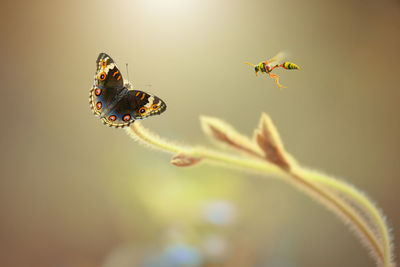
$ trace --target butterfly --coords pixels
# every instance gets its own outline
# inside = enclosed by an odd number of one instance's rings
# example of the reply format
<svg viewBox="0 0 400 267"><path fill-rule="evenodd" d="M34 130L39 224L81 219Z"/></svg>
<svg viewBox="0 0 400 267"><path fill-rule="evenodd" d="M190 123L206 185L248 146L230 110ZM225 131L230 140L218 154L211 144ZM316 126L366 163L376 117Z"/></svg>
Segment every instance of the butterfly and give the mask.
<svg viewBox="0 0 400 267"><path fill-rule="evenodd" d="M116 64L112 58L105 53L100 53L96 62L97 69L95 74L93 87L90 91L89 100L91 108L94 114L102 119L103 123L111 127L125 127L130 125L136 120L145 118L151 116L160 114L166 110L166 106L165 102L156 96L139 90L133 90L129 81L124 81L120 72Z"/></svg>

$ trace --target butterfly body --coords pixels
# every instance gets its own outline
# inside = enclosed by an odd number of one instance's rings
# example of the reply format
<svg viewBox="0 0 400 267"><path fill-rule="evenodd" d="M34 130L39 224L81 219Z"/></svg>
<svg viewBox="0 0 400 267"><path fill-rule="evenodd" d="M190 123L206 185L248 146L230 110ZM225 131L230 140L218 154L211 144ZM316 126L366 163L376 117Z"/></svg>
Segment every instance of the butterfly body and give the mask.
<svg viewBox="0 0 400 267"><path fill-rule="evenodd" d="M129 125L138 119L143 119L147 117L160 114L166 110L166 103L156 96L150 94L139 90L132 90L132 86L128 81L124 82L121 74L115 63L110 56L104 53L100 53L96 62L97 68L93 86L90 92L89 100L93 113L101 118L104 124L114 127L124 127Z"/></svg>

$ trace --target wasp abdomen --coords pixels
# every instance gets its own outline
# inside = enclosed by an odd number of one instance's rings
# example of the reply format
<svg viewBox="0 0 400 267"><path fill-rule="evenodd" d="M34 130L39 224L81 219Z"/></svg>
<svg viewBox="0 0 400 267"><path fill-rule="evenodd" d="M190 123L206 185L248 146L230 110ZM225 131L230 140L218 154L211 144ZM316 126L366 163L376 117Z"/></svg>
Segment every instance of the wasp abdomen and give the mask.
<svg viewBox="0 0 400 267"><path fill-rule="evenodd" d="M281 66L285 69L299 69L299 68L296 64L289 62L284 62Z"/></svg>

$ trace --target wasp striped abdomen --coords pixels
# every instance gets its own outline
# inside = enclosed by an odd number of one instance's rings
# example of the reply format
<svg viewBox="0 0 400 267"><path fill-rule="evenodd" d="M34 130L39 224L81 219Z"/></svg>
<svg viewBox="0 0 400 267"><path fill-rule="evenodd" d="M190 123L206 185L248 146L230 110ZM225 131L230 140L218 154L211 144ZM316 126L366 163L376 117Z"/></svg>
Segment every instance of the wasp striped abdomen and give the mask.
<svg viewBox="0 0 400 267"><path fill-rule="evenodd" d="M280 66L283 67L285 69L299 69L299 68L296 64L289 62L285 62Z"/></svg>
<svg viewBox="0 0 400 267"><path fill-rule="evenodd" d="M256 77L259 71L263 74L267 74L269 77L273 78L280 89L285 88L285 86L281 85L279 82L279 76L276 74L271 72L275 69L280 67L291 70L292 69L296 69L300 70L300 69L296 64L289 62L282 61L285 56L284 52L280 52L272 58L266 61L260 62L259 64L255 65L251 63L247 62L244 63L247 64L253 67L255 69L254 70Z"/></svg>

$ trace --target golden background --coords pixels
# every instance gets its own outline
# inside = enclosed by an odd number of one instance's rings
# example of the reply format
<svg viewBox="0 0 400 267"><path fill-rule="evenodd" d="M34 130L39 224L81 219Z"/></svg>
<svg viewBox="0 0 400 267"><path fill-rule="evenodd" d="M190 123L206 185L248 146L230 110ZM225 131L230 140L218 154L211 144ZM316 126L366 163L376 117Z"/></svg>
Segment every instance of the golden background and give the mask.
<svg viewBox="0 0 400 267"><path fill-rule="evenodd" d="M0 247L0 266L71 266L78 267L179 266L167 261L177 254L188 260L187 266L271 266L275 267L314 266L374 266L374 262L356 238L337 217L302 193L277 180L207 165L190 168L179 168L169 164L170 156L135 143L123 130L105 127L89 110L88 97L95 70L95 61L99 52L110 53L126 77L125 63L129 63L130 79L137 88L156 94L168 103L166 113L143 122L145 126L167 138L188 144L209 144L199 125L199 114L223 118L240 131L250 135L263 111L271 116L281 134L287 148L301 163L340 177L364 191L384 211L399 245L400 204L400 104L399 76L400 46L400 3L394 0L370 1L295 1L215 1L209 0L43 1L3 1L1 21L1 110ZM278 71L281 83L289 88L280 91L271 78L257 77L245 61L256 63L267 59L281 50L290 51L290 60L301 66L301 71ZM218 217L218 222L210 221L209 213Z"/></svg>

